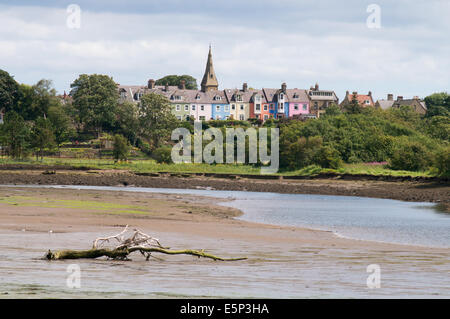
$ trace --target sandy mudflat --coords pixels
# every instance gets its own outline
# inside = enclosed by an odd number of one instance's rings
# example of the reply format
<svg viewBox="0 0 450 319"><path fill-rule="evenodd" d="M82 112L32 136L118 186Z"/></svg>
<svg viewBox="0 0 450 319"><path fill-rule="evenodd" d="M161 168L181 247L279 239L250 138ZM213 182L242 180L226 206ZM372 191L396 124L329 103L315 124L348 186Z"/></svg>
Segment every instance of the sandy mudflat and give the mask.
<svg viewBox="0 0 450 319"><path fill-rule="evenodd" d="M249 297L413 297L450 297L449 258L449 249L443 249L382 243L339 238L330 232L291 227L283 227L251 223L233 219L241 211L217 205L222 199L184 195L59 189L0 188L0 234L19 236L36 234L36 239L33 243L35 257L39 257L49 248L81 249L90 248L91 240L100 235L110 235L120 232L125 225L138 228L159 238L163 244L175 248L205 249L212 253L225 257L236 257L247 256L249 260L232 265L240 269L240 281L248 282L236 292L230 287L225 287L227 279L215 272L211 277L199 274L197 280L213 287L214 292L205 295ZM366 288L366 267L370 264L380 264L383 270L384 289L370 290ZM40 236L51 231L64 239L72 233L74 238L83 234L75 245L72 240L51 242L51 248L45 240L39 245ZM217 270L221 267L219 262L199 261L188 256L164 257L165 260L178 260L182 263L208 265ZM15 246L3 241L2 245ZM191 295L197 295L195 288ZM142 259L138 254L135 259ZM163 270L170 272L170 267Z"/></svg>

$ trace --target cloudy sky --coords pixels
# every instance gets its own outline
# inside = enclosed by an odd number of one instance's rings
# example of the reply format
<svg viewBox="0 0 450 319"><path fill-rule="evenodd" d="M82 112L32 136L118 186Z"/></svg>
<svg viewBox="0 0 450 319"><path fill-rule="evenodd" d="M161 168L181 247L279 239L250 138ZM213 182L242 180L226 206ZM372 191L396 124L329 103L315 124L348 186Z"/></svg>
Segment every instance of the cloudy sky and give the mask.
<svg viewBox="0 0 450 319"><path fill-rule="evenodd" d="M388 93L410 97L417 95L423 97L436 91L450 91L450 0L350 0L346 1L310 0L147 0L117 0L26 1L22 0L6 1L0 0L0 68L9 72L18 82L32 84L43 78L52 79L55 87L60 93L70 90L70 83L82 73L96 73L107 74L120 84L145 84L149 78L157 79L168 74L191 74L200 82L204 71L209 43L212 44L214 62L220 88L241 87L247 81L250 87L279 87L283 81L291 88L308 88L316 82L324 89L334 89L342 100L346 90L362 92L372 91L376 98L383 98ZM367 21L372 12L367 12L369 4L377 4L380 9L380 28L368 28ZM80 28L69 28L66 22L75 23L66 9L71 4L77 4L81 9Z"/></svg>

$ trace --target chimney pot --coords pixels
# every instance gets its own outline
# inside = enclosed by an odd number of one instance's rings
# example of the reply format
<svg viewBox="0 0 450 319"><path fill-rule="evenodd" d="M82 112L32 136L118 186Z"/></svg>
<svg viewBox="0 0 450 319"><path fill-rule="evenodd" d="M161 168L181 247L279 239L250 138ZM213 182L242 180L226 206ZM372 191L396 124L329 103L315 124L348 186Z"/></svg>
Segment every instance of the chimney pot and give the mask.
<svg viewBox="0 0 450 319"><path fill-rule="evenodd" d="M403 96L399 96L398 95L397 100L403 100Z"/></svg>
<svg viewBox="0 0 450 319"><path fill-rule="evenodd" d="M247 92L248 88L248 84L247 83L243 83L243 91L246 92Z"/></svg>
<svg viewBox="0 0 450 319"><path fill-rule="evenodd" d="M389 101L393 101L393 94L387 94L387 100Z"/></svg>
<svg viewBox="0 0 450 319"><path fill-rule="evenodd" d="M155 85L155 80L151 79L149 80L148 81L148 88L150 89L154 89Z"/></svg>
<svg viewBox="0 0 450 319"><path fill-rule="evenodd" d="M368 95L371 96L372 94L371 90L370 92L369 90Z"/></svg>

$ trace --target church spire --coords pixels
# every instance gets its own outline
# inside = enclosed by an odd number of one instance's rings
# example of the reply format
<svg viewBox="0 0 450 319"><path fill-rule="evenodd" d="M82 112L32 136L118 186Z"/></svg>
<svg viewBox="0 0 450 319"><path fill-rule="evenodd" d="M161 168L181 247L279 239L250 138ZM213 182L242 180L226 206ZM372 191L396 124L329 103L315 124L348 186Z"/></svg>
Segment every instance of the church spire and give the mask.
<svg viewBox="0 0 450 319"><path fill-rule="evenodd" d="M212 56L211 45L209 47L209 51L208 58L204 75L201 84L201 89L204 93L205 92L218 89L218 82L215 74L212 60Z"/></svg>

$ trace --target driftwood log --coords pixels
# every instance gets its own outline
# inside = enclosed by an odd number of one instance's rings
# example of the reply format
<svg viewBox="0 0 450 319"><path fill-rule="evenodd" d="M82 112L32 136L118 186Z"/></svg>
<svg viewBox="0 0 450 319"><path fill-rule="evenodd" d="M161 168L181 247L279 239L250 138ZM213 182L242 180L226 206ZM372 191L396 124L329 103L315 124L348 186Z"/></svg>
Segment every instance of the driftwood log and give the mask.
<svg viewBox="0 0 450 319"><path fill-rule="evenodd" d="M189 249L181 250L172 250L168 247L164 247L160 244L159 240L148 235L136 229L130 237L124 236L128 231L128 224L122 232L114 236L97 238L94 242L92 248L88 250L61 250L53 252L49 251L45 254L44 258L50 260L76 259L106 257L118 260L129 260L128 257L131 253L139 251L148 261L152 253L160 253L174 255L183 254L223 261L236 261L248 259L246 257L240 258L224 258L205 253L204 250L193 250ZM111 240L115 240L119 243L114 247L105 247Z"/></svg>

